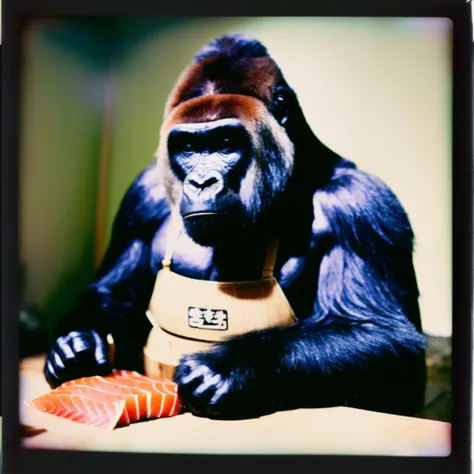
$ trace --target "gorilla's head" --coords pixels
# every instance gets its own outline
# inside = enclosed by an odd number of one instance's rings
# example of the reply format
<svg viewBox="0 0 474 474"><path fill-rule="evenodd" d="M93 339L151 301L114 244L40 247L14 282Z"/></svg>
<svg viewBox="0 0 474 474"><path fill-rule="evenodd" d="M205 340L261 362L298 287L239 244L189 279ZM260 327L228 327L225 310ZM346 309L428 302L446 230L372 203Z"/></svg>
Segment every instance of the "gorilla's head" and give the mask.
<svg viewBox="0 0 474 474"><path fill-rule="evenodd" d="M209 43L197 53L190 67L181 75L167 102L157 156L160 169L164 175L170 201L180 213L187 232L197 243L207 246L216 246L225 241L240 239L251 234L253 229L268 225L278 214L281 201L295 168L295 137L291 131L297 115L304 126L298 130L303 138L307 126L295 95L286 82L279 68L260 42L238 35L221 37Z"/></svg>

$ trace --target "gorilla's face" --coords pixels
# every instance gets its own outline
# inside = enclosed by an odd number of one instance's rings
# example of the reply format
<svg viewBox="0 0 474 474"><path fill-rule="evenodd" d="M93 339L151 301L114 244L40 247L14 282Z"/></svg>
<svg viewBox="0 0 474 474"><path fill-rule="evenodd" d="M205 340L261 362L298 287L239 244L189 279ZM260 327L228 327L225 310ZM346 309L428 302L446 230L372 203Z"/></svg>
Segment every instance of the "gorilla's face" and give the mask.
<svg viewBox="0 0 474 474"><path fill-rule="evenodd" d="M165 176L170 200L182 216L187 234L200 245L216 246L230 241L234 242L247 235L250 229L259 223L285 188L293 169L294 153L293 145L286 132L284 125L288 117L284 98L289 88L281 86L281 74L271 59L267 56L257 58L247 57L236 59L236 52L213 50L210 57L201 58L186 71L171 94L161 134L158 161ZM256 69L260 72L260 82L255 75ZM236 72L236 61L239 66Z"/></svg>
<svg viewBox="0 0 474 474"><path fill-rule="evenodd" d="M182 123L174 126L168 136L168 152L170 165L181 186L181 196L179 204L180 213L184 220L186 231L196 241L204 245L213 245L230 234L237 232L245 226L244 217L247 213L245 209L241 193L243 179L249 168L252 155L250 139L244 126L238 119L229 118L199 123Z"/></svg>

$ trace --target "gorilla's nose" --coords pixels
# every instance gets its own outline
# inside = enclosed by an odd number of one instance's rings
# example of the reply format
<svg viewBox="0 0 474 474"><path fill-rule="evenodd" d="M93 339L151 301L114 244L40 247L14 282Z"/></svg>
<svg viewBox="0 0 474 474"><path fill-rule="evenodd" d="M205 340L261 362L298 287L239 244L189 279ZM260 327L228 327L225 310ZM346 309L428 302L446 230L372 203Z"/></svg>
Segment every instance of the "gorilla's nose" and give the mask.
<svg viewBox="0 0 474 474"><path fill-rule="evenodd" d="M205 174L195 173L189 174L184 183L184 192L189 199L202 201L211 200L223 191L224 187L224 178L222 174L216 171L212 171Z"/></svg>
<svg viewBox="0 0 474 474"><path fill-rule="evenodd" d="M218 178L215 176L207 176L203 178L192 178L190 179L188 184L192 187L203 190L204 189L212 186L218 183Z"/></svg>

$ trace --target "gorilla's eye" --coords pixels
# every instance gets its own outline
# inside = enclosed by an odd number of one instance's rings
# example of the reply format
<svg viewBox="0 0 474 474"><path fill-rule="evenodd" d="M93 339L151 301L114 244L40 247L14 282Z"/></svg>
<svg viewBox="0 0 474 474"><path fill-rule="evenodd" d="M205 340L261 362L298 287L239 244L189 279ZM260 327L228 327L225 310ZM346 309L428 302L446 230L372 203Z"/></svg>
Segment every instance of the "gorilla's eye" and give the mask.
<svg viewBox="0 0 474 474"><path fill-rule="evenodd" d="M190 142L183 142L179 147L178 154L179 154L185 157L189 157L194 154L195 150L193 144Z"/></svg>
<svg viewBox="0 0 474 474"><path fill-rule="evenodd" d="M274 99L277 105L282 105L289 97L289 90L282 86L276 87Z"/></svg>
<svg viewBox="0 0 474 474"><path fill-rule="evenodd" d="M211 147L213 151L222 154L230 154L236 150L237 146L236 138L232 138L232 136L227 134L221 134L219 133L214 136Z"/></svg>
<svg viewBox="0 0 474 474"><path fill-rule="evenodd" d="M221 149L221 153L226 154L228 154L232 152L232 145L231 141L229 137L224 137L222 140Z"/></svg>
<svg viewBox="0 0 474 474"><path fill-rule="evenodd" d="M195 148L195 144L191 140L187 139L182 139L184 140L179 140L177 144L176 142L176 146L175 150L177 153L187 157L192 155L196 150Z"/></svg>
<svg viewBox="0 0 474 474"><path fill-rule="evenodd" d="M288 119L289 115L289 100L291 93L289 89L282 86L276 88L273 101L274 103L273 109L273 113L278 122L282 125L284 125Z"/></svg>
<svg viewBox="0 0 474 474"><path fill-rule="evenodd" d="M281 91L280 93L277 93L276 97L276 101L281 104L282 103L285 101L285 93L284 95Z"/></svg>
<svg viewBox="0 0 474 474"><path fill-rule="evenodd" d="M196 150L196 145L194 137L190 136L190 134L179 131L175 131L170 133L168 140L168 147L170 155L180 155L189 156L193 154Z"/></svg>

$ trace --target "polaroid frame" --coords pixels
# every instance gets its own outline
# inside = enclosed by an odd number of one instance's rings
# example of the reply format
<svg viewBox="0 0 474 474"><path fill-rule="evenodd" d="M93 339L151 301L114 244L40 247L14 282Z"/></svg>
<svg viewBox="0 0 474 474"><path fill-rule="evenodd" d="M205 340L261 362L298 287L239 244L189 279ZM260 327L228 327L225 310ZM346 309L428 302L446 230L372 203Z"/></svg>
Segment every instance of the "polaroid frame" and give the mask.
<svg viewBox="0 0 474 474"><path fill-rule="evenodd" d="M35 469L43 471L77 473L148 471L154 469L170 472L186 472L200 470L207 472L345 472L383 473L419 472L464 474L470 472L471 432L472 329L471 325L472 295L472 59L473 46L470 2L463 0L395 0L389 3L361 0L356 5L350 0L333 0L329 2L315 2L310 6L306 0L295 0L279 6L266 0L247 8L240 2L228 8L211 0L199 1L199 14L209 16L335 16L440 17L450 18L453 24L453 169L453 352L453 369L452 454L445 458L424 458L349 456L251 455L131 454L127 453L25 450L20 448L20 427L18 417L18 310L19 306L18 221L18 169L21 60L21 34L23 21L30 17L83 16L95 15L112 16L132 15L151 16L193 15L196 5L192 0L183 0L174 6L146 0L127 1L123 0L82 0L78 2L62 2L58 0L3 0L3 28L2 69L3 96L2 115L3 162L2 185L2 354L3 423L3 470L4 474L30 472Z"/></svg>

